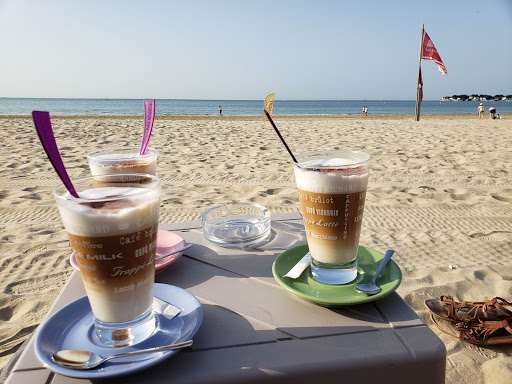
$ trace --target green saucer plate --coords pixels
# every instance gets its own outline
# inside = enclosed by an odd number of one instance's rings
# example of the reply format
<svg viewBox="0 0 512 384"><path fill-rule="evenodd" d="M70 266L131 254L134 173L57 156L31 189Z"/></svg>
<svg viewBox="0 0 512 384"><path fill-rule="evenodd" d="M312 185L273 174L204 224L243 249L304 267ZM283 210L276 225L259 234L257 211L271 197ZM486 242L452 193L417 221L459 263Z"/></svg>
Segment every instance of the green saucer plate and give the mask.
<svg viewBox="0 0 512 384"><path fill-rule="evenodd" d="M402 279L402 274L398 265L391 259L377 280L377 284L382 289L379 293L371 296L356 292L354 288L357 284L370 282L385 254L363 246L358 247L358 276L352 283L341 285L328 285L314 280L309 266L298 279L283 277L309 250L307 244L289 249L277 257L273 264L272 270L274 277L280 285L294 294L319 305L329 307L337 307L361 304L378 300L394 292L400 284Z"/></svg>

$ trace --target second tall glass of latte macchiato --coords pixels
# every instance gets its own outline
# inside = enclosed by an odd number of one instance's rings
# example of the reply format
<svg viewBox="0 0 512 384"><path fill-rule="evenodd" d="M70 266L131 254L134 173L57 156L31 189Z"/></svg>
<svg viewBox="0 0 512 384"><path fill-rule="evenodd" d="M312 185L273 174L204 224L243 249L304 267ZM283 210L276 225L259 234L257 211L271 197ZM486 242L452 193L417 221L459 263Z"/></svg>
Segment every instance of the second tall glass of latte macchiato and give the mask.
<svg viewBox="0 0 512 384"><path fill-rule="evenodd" d="M294 168L295 177L299 195L309 250L311 255L311 267L313 278L323 283L330 284L345 284L354 280L357 276L357 255L365 201L371 158L367 153L352 151L324 151L305 154L298 156Z"/></svg>
<svg viewBox="0 0 512 384"><path fill-rule="evenodd" d="M99 345L111 347L119 347L135 344L150 336L155 331L155 317L153 309L153 293L159 202L161 183L157 177L150 175L131 174L121 175L98 176L72 181L80 198L73 197L62 184L54 190L54 195L78 265L94 317L94 323Z"/></svg>

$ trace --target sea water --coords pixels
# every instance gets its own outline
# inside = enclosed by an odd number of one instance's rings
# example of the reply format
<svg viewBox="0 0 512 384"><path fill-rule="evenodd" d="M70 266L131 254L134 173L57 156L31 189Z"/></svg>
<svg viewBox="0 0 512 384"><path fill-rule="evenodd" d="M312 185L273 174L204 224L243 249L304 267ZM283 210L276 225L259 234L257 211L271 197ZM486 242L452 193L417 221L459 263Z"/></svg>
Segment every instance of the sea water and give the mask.
<svg viewBox="0 0 512 384"><path fill-rule="evenodd" d="M80 115L107 116L144 115L143 99L82 99L60 98L0 98L0 115L30 115L33 110L49 111L53 115ZM285 116L360 115L363 107L367 106L369 115L414 115L415 107L415 100L281 100L275 99L273 116ZM257 116L262 115L263 107L263 97L262 100L200 100L156 99L156 116L176 116L180 115L195 116L218 116L219 106L222 106L223 116ZM464 115L475 115L480 102L472 101L457 102L451 101L430 101L426 100L421 103L421 115L451 114ZM502 101L483 101L487 113L489 107L494 106L499 114L512 114L512 102Z"/></svg>

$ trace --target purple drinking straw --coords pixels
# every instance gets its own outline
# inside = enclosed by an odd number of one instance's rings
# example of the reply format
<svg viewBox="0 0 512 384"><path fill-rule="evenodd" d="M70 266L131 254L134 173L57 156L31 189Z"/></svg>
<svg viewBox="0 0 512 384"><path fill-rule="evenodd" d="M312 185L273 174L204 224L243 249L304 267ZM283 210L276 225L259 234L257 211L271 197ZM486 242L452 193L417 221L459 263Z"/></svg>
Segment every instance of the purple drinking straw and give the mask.
<svg viewBox="0 0 512 384"><path fill-rule="evenodd" d="M144 100L144 112L145 116L144 121L144 130L143 139L140 152L140 155L144 155L148 145L150 138L153 126L155 115L155 100Z"/></svg>
<svg viewBox="0 0 512 384"><path fill-rule="evenodd" d="M63 164L61 156L57 146L53 131L49 112L39 111L33 111L32 114L33 119L39 138L48 157L55 170L67 189L75 198L79 198Z"/></svg>

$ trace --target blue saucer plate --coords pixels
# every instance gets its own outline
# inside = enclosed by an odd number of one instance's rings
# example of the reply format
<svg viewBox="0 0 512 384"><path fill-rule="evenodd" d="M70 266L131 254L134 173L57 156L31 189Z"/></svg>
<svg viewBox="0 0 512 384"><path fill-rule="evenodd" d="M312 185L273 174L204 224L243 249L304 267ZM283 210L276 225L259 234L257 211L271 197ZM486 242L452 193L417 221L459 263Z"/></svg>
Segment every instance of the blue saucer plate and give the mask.
<svg viewBox="0 0 512 384"><path fill-rule="evenodd" d="M203 316L202 306L194 295L185 290L178 287L164 284L154 284L154 298L182 309L180 313L171 319L159 311L160 305L155 305L157 324L156 330L149 338L133 346L117 348L109 348L101 346L94 340L95 334L91 309L87 296L83 296L62 308L49 318L40 328L35 339L35 348L36 354L40 361L52 371L65 376L83 379L104 379L128 374L146 369L179 352L178 350L139 355L109 360L95 369L87 370L76 370L63 367L54 363L51 357L53 353L59 350L75 349L91 351L103 356L184 342L193 338L201 324Z"/></svg>

